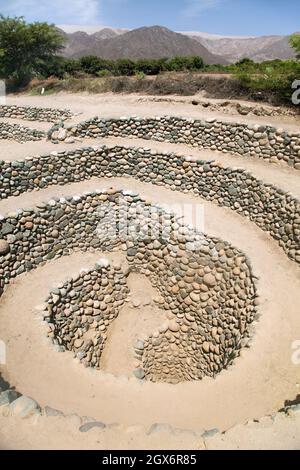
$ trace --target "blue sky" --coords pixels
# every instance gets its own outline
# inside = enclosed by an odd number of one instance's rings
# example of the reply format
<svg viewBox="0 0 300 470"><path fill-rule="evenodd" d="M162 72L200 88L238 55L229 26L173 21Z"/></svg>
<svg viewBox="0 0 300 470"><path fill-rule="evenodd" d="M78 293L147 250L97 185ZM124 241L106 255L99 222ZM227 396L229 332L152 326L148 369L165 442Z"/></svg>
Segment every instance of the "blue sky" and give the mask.
<svg viewBox="0 0 300 470"><path fill-rule="evenodd" d="M177 31L199 31L227 35L289 34L300 30L300 0L156 0L0 0L0 13L7 15L25 16L28 21L47 21L59 24L90 26L96 25L128 28L132 29L137 27L157 24L165 26Z"/></svg>

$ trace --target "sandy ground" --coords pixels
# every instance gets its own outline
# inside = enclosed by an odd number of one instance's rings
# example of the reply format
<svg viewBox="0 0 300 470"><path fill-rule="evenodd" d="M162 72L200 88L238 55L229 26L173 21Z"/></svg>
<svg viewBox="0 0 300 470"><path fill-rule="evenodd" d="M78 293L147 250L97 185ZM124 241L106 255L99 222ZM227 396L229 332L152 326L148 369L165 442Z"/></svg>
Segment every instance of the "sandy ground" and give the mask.
<svg viewBox="0 0 300 470"><path fill-rule="evenodd" d="M121 425L112 425L104 429L94 428L86 433L80 432L78 418L73 416L65 417L55 417L47 418L42 416L37 419L22 420L17 418L4 418L0 416L0 450L39 449L78 449L108 450L140 449L165 450L195 450L199 451L206 450L300 450L300 411L287 415L278 413L275 418L267 417L261 419L259 423L253 422L236 426L232 428L224 434L219 433L209 437L204 437L198 433L185 430L173 429L163 424L151 429L136 425L127 428Z"/></svg>
<svg viewBox="0 0 300 470"><path fill-rule="evenodd" d="M167 425L160 425L149 434L151 428L138 425L127 427L116 424L108 426L103 430L96 427L85 433L79 431L80 423L77 416L47 418L42 416L37 419L30 419L24 420L16 418L4 418L0 416L0 450L26 450L30 449L41 450L107 450L107 455L112 450L175 450L205 450L205 445L200 434L187 430L173 430Z"/></svg>
<svg viewBox="0 0 300 470"><path fill-rule="evenodd" d="M130 290L129 301L121 308L117 318L110 327L108 333L108 337L101 358L100 369L116 376L123 376L132 377L133 371L136 367L133 348L136 341L147 337L158 329L167 319L165 311L158 308L152 301L159 295L158 290L153 287L150 281L146 276L136 273L130 273L127 279L127 283ZM139 304L138 308L132 306Z"/></svg>
<svg viewBox="0 0 300 470"><path fill-rule="evenodd" d="M286 257L273 240L250 222L229 210L203 201L205 213L205 230L209 235L221 237L244 251L252 261L254 273L259 277L258 288L261 303L259 308L261 317L256 326L255 336L250 349L244 351L229 370L223 372L214 380L207 378L200 382L183 383L178 385L143 383L124 377L116 377L100 372L88 370L73 361L71 353L58 353L51 349L45 340L44 327L33 311L33 306L41 304L55 281L62 280L94 260L94 255L80 254L54 261L24 276L20 276L10 285L1 299L0 312L0 327L3 339L7 342L8 352L7 367L2 374L22 392L33 397L43 405L47 404L68 413L92 416L105 422L121 422L128 425L139 424L150 425L154 422L165 422L177 427L196 430L214 428L227 429L235 424L273 412L281 408L286 399L292 399L299 393L300 369L291 362L292 344L298 337L297 333L300 329L299 305L300 301L300 269ZM183 203L198 204L203 202L198 198L124 178L110 180L94 180L58 188L53 187L36 193L27 194L26 198L31 197L31 205L59 194L79 194L86 190L113 186L119 188L136 190L145 197L155 202L177 204ZM14 198L15 204L11 209L16 209L19 198Z"/></svg>
<svg viewBox="0 0 300 470"><path fill-rule="evenodd" d="M64 93L40 96L20 95L15 96L9 95L6 100L8 105L50 107L69 109L78 115L73 117L72 122L79 122L96 116L109 117L132 116L134 115L142 117L171 115L189 118L207 119L208 118L221 119L228 122L244 122L250 124L265 124L272 125L292 131L299 132L300 118L296 118L288 116L272 117L242 116L238 113L231 115L226 115L221 112L209 111L205 109L201 109L190 104L190 96L186 103L176 102L176 96L171 95L167 97L175 101L159 103L151 101L151 97L136 94L128 95L116 95L112 93L93 95L85 93L78 94ZM146 100L141 103L141 99Z"/></svg>

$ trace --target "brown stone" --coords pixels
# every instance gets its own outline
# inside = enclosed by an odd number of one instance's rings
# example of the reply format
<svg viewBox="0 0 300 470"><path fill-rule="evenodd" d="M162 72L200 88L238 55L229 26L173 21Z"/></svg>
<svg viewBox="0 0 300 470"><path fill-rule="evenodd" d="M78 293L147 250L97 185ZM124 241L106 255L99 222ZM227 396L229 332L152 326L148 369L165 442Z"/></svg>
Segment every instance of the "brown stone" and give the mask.
<svg viewBox="0 0 300 470"><path fill-rule="evenodd" d="M178 324L175 320L171 320L169 323L169 327L168 325L170 331L174 332L178 332L180 328Z"/></svg>
<svg viewBox="0 0 300 470"><path fill-rule="evenodd" d="M214 276L210 273L207 274L206 273L203 279L204 284L205 284L210 287L212 287L216 285L216 280L215 276Z"/></svg>
<svg viewBox="0 0 300 470"><path fill-rule="evenodd" d="M0 242L0 255L4 256L5 255L9 252L10 248L8 242L5 240L1 239Z"/></svg>

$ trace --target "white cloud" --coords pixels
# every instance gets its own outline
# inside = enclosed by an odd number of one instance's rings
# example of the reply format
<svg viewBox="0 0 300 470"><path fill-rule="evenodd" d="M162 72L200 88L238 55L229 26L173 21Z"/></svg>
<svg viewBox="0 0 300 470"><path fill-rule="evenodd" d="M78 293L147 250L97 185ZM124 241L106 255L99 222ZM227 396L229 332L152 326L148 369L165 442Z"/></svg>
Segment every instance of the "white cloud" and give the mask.
<svg viewBox="0 0 300 470"><path fill-rule="evenodd" d="M224 0L185 0L185 7L183 11L183 15L187 17L195 17L200 15L204 12L208 10L216 8L223 3Z"/></svg>
<svg viewBox="0 0 300 470"><path fill-rule="evenodd" d="M10 0L9 2L6 0L0 0L0 12L5 15L16 16L23 16L29 21L45 21L57 24L68 23L70 24L89 25L101 22L101 4L102 0Z"/></svg>

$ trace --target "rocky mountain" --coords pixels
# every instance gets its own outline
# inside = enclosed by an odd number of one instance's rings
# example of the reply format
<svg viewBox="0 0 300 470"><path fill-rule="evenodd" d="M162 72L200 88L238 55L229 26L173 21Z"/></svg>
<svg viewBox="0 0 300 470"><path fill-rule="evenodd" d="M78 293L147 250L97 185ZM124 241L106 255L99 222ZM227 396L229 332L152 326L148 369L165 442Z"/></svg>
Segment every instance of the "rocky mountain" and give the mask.
<svg viewBox="0 0 300 470"><path fill-rule="evenodd" d="M124 34L127 30L107 28L104 28L92 34L88 34L87 32L83 31L79 31L71 33L66 33L59 28L63 33L67 40L66 45L64 51L64 56L69 57L80 57L86 55L94 54L95 49L97 49L99 43L103 40L114 38L119 35ZM92 51L87 53L86 51Z"/></svg>
<svg viewBox="0 0 300 470"><path fill-rule="evenodd" d="M235 62L243 58L247 57L255 61L260 62L265 60L280 59L289 59L295 57L295 53L289 44L289 36L277 36L279 35L256 37L227 37L208 35L205 33L190 33L185 33L185 34L197 41L209 50L211 53L220 55L230 62Z"/></svg>
<svg viewBox="0 0 300 470"><path fill-rule="evenodd" d="M254 61L260 62L265 60L280 59L287 59L296 58L296 54L294 49L289 45L289 37L277 37L277 39L270 45L263 47L259 50L253 53L252 57Z"/></svg>
<svg viewBox="0 0 300 470"><path fill-rule="evenodd" d="M81 51L88 50L94 47L98 40L94 36L81 31L80 31L69 34L64 34L67 40L65 48L62 54L67 57L80 56Z"/></svg>
<svg viewBox="0 0 300 470"><path fill-rule="evenodd" d="M144 27L133 30L110 28L103 28L96 32L88 34L88 30L69 33L64 33L67 39L64 55L71 58L77 58L87 55L95 55L108 59L129 58L133 59L171 57L177 55L187 56L192 55L201 55L207 64L219 63L223 64L235 62L243 58L247 57L259 62L266 60L295 58L295 53L289 44L289 36L281 36L277 35L256 37L252 36L224 36L199 32L185 32L177 33L160 26ZM72 30L76 27L68 27L65 31Z"/></svg>
<svg viewBox="0 0 300 470"><path fill-rule="evenodd" d="M103 58L108 59L129 58L134 59L171 57L176 55L185 56L197 55L202 57L207 64L219 63L223 64L228 63L224 58L208 51L207 48L195 39L179 33L176 33L166 28L157 26L151 27L144 27L130 31L120 33L107 29L102 30L97 33L89 35L84 32L76 32L71 34L67 34L68 41L64 51L65 57L78 58L87 55L96 55Z"/></svg>

